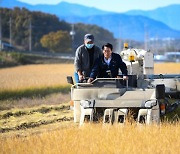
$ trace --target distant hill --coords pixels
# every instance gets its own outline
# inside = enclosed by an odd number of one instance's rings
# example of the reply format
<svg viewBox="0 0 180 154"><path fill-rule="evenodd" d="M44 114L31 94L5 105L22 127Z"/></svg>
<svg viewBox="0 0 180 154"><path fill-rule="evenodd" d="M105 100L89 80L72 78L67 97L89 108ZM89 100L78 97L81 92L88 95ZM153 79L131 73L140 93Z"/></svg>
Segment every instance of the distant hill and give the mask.
<svg viewBox="0 0 180 154"><path fill-rule="evenodd" d="M14 0L3 0L0 5L3 7L12 8L16 6L20 7L24 7L32 11L40 11L52 14L54 14L59 17L59 18L72 23L76 23L80 22L88 24L95 24L104 28L108 30L113 33L116 38L120 38L140 40L144 40L145 35L146 33L149 37L164 38L168 37L175 38L180 38L180 20L177 19L180 12L180 5L173 5L149 11L140 11L136 10L127 12L124 14L108 12L91 7L82 6L82 5L75 4L64 2L62 2L56 5L31 5ZM176 29L175 31L172 27Z"/></svg>
<svg viewBox="0 0 180 154"><path fill-rule="evenodd" d="M15 7L23 7L28 8L32 6L30 5L29 5L26 3L20 2L16 0L1 0L0 3L0 7L12 8Z"/></svg>
<svg viewBox="0 0 180 154"><path fill-rule="evenodd" d="M46 5L48 4L40 5L31 5L17 1L18 0L3 0L0 4L1 7L11 8L18 7L24 7L32 11L40 11L52 14L54 14L60 17L63 16L71 16L73 15L82 17L94 15L100 15L107 14L110 12L100 10L93 7L87 7L82 5L70 3L64 2L59 3L56 5Z"/></svg>
<svg viewBox="0 0 180 154"><path fill-rule="evenodd" d="M145 35L148 35L149 38L164 38L168 37L175 38L180 38L180 31L177 31L172 29L163 23L143 16L134 16L122 14L109 14L107 15L102 15L86 17L70 17L65 19L66 21L71 22L71 21L78 22L82 22L88 24L95 24L107 29L113 33L116 38L132 39L141 41L144 40Z"/></svg>
<svg viewBox="0 0 180 154"><path fill-rule="evenodd" d="M2 41L5 43L10 43L10 39L9 38L10 34L9 19L11 18L12 29L11 33L12 39L12 43L15 48L22 50L30 50L30 46L28 45L31 45L31 49L35 50L33 51L38 51L47 50L42 46L41 39L46 35L53 32L59 32L64 31L68 32L65 35L69 36L66 41L70 40L69 41L69 45L65 48L67 49L60 50L63 49L58 47L57 53L58 52L67 52L78 47L83 42L83 38L86 33L90 33L94 34L94 35L97 40L96 39L96 44L100 46L105 42L115 42L115 40L112 33L96 25L89 25L81 23L79 24L75 24L74 26L75 32L73 44L72 43L70 38L68 38L72 36L69 35L71 30L71 24L61 20L56 16L51 14L45 13L43 13L39 11L30 11L28 10L29 9L16 7L17 8L12 9L4 8L0 8L1 21L2 35ZM62 36L60 35L53 35L56 36ZM31 40L29 39L30 37L31 35ZM31 33L29 33L30 31L31 29ZM5 50L5 46L3 49Z"/></svg>
<svg viewBox="0 0 180 154"><path fill-rule="evenodd" d="M162 22L166 24L172 28L178 30L180 30L180 22L179 18L180 12L180 5L168 5L170 6L158 8L150 11L148 11L134 10L126 12L125 14L130 15L141 15L157 20Z"/></svg>

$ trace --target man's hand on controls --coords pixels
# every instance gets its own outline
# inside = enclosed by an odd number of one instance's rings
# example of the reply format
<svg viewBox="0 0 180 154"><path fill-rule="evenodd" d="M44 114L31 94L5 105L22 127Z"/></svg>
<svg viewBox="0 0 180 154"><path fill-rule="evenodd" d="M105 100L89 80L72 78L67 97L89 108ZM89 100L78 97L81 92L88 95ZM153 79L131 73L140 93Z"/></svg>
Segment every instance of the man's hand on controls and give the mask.
<svg viewBox="0 0 180 154"><path fill-rule="evenodd" d="M89 78L87 82L87 83L91 83L94 79L93 78Z"/></svg>
<svg viewBox="0 0 180 154"><path fill-rule="evenodd" d="M128 76L123 76L123 80L128 80ZM122 78L119 76L117 76L117 78Z"/></svg>
<svg viewBox="0 0 180 154"><path fill-rule="evenodd" d="M81 81L85 79L86 78L82 75L79 75L79 81Z"/></svg>

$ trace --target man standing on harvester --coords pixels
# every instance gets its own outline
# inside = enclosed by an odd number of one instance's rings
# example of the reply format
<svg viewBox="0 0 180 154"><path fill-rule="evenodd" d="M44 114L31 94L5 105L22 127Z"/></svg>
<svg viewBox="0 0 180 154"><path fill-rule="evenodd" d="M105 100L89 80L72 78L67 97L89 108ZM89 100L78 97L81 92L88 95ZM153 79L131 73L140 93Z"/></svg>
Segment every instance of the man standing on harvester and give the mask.
<svg viewBox="0 0 180 154"><path fill-rule="evenodd" d="M93 66L96 59L100 57L102 54L102 52L99 47L97 47L94 43L94 36L91 34L86 34L84 37L84 44L83 44L77 48L75 56L75 62L74 60L75 70L75 79L76 83L81 82L87 77L89 77Z"/></svg>

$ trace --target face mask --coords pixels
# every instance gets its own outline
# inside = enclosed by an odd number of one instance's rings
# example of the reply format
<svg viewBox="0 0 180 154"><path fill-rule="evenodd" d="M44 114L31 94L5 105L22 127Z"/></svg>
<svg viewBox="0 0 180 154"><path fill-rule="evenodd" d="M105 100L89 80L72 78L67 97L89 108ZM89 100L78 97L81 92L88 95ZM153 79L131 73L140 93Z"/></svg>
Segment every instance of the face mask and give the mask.
<svg viewBox="0 0 180 154"><path fill-rule="evenodd" d="M90 49L95 45L93 44L86 44L85 46L89 49Z"/></svg>

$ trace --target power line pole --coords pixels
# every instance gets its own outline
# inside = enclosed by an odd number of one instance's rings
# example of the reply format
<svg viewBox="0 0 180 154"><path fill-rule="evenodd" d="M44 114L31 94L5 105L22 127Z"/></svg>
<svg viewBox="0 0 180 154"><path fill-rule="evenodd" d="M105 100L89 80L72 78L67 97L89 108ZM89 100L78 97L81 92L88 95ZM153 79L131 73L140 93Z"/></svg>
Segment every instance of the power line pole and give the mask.
<svg viewBox="0 0 180 154"><path fill-rule="evenodd" d="M74 47L74 34L75 36L74 24L70 25L72 26L72 28L70 32L70 33L72 40L72 56L76 55L75 54Z"/></svg>
<svg viewBox="0 0 180 154"><path fill-rule="evenodd" d="M148 49L149 45L148 47L149 40L149 36L148 32L147 25L145 25L145 28L144 32L145 30L144 38L144 42L145 50L148 51Z"/></svg>
<svg viewBox="0 0 180 154"><path fill-rule="evenodd" d="M0 51L2 51L2 28L1 17L1 13L0 15Z"/></svg>
<svg viewBox="0 0 180 154"><path fill-rule="evenodd" d="M122 30L123 32L121 24L119 22L119 39L117 39L118 41L118 54L120 50L121 52L123 48L122 47L123 35Z"/></svg>
<svg viewBox="0 0 180 154"><path fill-rule="evenodd" d="M9 28L10 28L9 31L10 31L9 38L10 46L12 46L12 18L10 16L10 18L9 25L10 23Z"/></svg>
<svg viewBox="0 0 180 154"><path fill-rule="evenodd" d="M29 50L31 53L32 49L32 26L31 21L30 19L29 28Z"/></svg>

